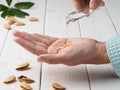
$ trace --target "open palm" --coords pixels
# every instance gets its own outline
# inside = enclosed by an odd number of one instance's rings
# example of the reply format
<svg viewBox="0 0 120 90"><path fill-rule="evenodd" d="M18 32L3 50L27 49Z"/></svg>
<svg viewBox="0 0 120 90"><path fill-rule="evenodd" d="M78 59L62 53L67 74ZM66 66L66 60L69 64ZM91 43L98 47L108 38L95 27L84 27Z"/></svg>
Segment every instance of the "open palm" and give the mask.
<svg viewBox="0 0 120 90"><path fill-rule="evenodd" d="M36 55L38 55L38 61L44 62L52 64L59 64L74 65L89 63L89 64L94 63L99 63L99 60L103 57L98 51L99 48L96 45L97 42L98 44L98 41L92 39L80 38L70 38L72 39L64 38L59 38L48 36L37 34L30 34L26 32L22 32L16 31L12 34L15 36L14 40L23 47L32 53Z"/></svg>

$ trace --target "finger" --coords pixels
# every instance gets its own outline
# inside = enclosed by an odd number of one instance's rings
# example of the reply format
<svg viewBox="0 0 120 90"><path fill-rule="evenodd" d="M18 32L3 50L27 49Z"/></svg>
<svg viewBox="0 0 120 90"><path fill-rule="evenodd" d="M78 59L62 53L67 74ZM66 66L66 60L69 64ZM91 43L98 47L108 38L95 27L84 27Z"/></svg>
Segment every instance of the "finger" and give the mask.
<svg viewBox="0 0 120 90"><path fill-rule="evenodd" d="M32 35L26 32L24 32L14 31L13 34L14 36L23 38L33 43L35 43L35 41L32 37Z"/></svg>
<svg viewBox="0 0 120 90"><path fill-rule="evenodd" d="M46 48L42 46L39 45L41 44L37 45L36 46L36 47L34 51L34 54L39 55L48 53Z"/></svg>
<svg viewBox="0 0 120 90"><path fill-rule="evenodd" d="M85 6L82 12L87 15L89 14L89 6L90 0L84 0Z"/></svg>
<svg viewBox="0 0 120 90"><path fill-rule="evenodd" d="M100 3L100 6L104 6L105 4L102 0Z"/></svg>
<svg viewBox="0 0 120 90"><path fill-rule="evenodd" d="M42 56L41 54L38 58L38 61L41 62L43 62L51 64L58 64L63 63L64 59L65 61L65 56L61 54L44 54Z"/></svg>
<svg viewBox="0 0 120 90"><path fill-rule="evenodd" d="M37 45L35 46L40 46L46 48L47 50L48 46L43 43L41 43L43 42L39 40L38 42L37 40L35 39L39 37L35 37L33 36L35 35L24 32L15 31L14 33L13 31L13 35L17 37L22 37L22 38L31 42L35 44Z"/></svg>
<svg viewBox="0 0 120 90"><path fill-rule="evenodd" d="M47 45L43 43L38 41L37 43L36 41L36 45L39 46L43 47L47 49L49 47Z"/></svg>
<svg viewBox="0 0 120 90"><path fill-rule="evenodd" d="M89 6L90 0L84 0L85 4L88 6Z"/></svg>
<svg viewBox="0 0 120 90"><path fill-rule="evenodd" d="M44 44L48 46L52 43L48 38L41 36L43 35L33 34L33 38L38 42L44 43Z"/></svg>
<svg viewBox="0 0 120 90"><path fill-rule="evenodd" d="M31 52L33 52L35 49L35 44L28 41L24 39L19 37L15 37L14 40L16 42L24 48Z"/></svg>
<svg viewBox="0 0 120 90"><path fill-rule="evenodd" d="M89 14L89 7L85 7L82 12L87 15Z"/></svg>
<svg viewBox="0 0 120 90"><path fill-rule="evenodd" d="M15 37L14 40L16 42L24 48L32 53L36 55L38 55L42 54L47 53L47 52L46 48L45 48L41 46L36 45L36 44L24 39L19 37Z"/></svg>
<svg viewBox="0 0 120 90"><path fill-rule="evenodd" d="M72 0L74 6L78 12L84 11L83 10L84 6L85 8L85 4L84 0Z"/></svg>
<svg viewBox="0 0 120 90"><path fill-rule="evenodd" d="M35 33L33 34L39 37L52 40L56 40L58 38L55 37L43 35Z"/></svg>
<svg viewBox="0 0 120 90"><path fill-rule="evenodd" d="M91 0L89 6L91 10L95 10L100 6L101 6L100 2L101 4L101 0Z"/></svg>
<svg viewBox="0 0 120 90"><path fill-rule="evenodd" d="M48 46L56 40L57 40L57 38L49 36L42 35L34 33L33 36L33 38L37 41L42 42L47 45L48 45Z"/></svg>
<svg viewBox="0 0 120 90"><path fill-rule="evenodd" d="M18 36L22 33L18 31L14 31L13 34L14 36Z"/></svg>

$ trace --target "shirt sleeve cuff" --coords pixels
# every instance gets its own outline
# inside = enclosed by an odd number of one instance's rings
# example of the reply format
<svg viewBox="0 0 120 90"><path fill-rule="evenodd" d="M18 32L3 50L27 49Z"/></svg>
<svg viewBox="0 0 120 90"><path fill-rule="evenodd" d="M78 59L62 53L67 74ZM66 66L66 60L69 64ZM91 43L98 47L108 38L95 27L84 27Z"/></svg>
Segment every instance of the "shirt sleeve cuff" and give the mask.
<svg viewBox="0 0 120 90"><path fill-rule="evenodd" d="M120 35L117 35L107 41L106 44L107 53L111 64L113 67L117 75L120 77Z"/></svg>

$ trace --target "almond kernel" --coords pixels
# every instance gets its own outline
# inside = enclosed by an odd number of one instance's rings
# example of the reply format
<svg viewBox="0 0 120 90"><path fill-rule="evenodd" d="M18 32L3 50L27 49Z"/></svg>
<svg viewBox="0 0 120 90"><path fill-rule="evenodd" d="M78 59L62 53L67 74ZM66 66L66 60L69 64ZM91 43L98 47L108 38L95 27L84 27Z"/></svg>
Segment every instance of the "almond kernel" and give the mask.
<svg viewBox="0 0 120 90"><path fill-rule="evenodd" d="M4 28L8 30L12 29L11 28L10 24L4 24Z"/></svg>
<svg viewBox="0 0 120 90"><path fill-rule="evenodd" d="M7 22L11 25L15 23L15 21L13 20L11 20Z"/></svg>
<svg viewBox="0 0 120 90"><path fill-rule="evenodd" d="M52 86L54 89L59 90L66 90L64 89L66 88L61 85L57 83L53 83Z"/></svg>
<svg viewBox="0 0 120 90"><path fill-rule="evenodd" d="M15 25L18 26L23 26L26 25L22 22L16 22Z"/></svg>
<svg viewBox="0 0 120 90"><path fill-rule="evenodd" d="M21 82L20 85L21 88L23 88L23 90L32 90L32 88L29 84L25 82Z"/></svg>
<svg viewBox="0 0 120 90"><path fill-rule="evenodd" d="M5 19L9 21L14 20L16 23L17 20L13 17L15 16L6 16Z"/></svg>
<svg viewBox="0 0 120 90"><path fill-rule="evenodd" d="M16 67L16 70L20 70L25 69L29 66L29 63L27 62L25 62L21 64Z"/></svg>
<svg viewBox="0 0 120 90"><path fill-rule="evenodd" d="M11 75L7 77L4 81L4 83L9 83L15 81L16 77L13 75Z"/></svg>
<svg viewBox="0 0 120 90"><path fill-rule="evenodd" d="M39 21L38 20L38 18L34 17L30 17L29 20L31 22Z"/></svg>
<svg viewBox="0 0 120 90"><path fill-rule="evenodd" d="M20 82L24 82L31 83L35 81L25 76L22 75L17 77Z"/></svg>

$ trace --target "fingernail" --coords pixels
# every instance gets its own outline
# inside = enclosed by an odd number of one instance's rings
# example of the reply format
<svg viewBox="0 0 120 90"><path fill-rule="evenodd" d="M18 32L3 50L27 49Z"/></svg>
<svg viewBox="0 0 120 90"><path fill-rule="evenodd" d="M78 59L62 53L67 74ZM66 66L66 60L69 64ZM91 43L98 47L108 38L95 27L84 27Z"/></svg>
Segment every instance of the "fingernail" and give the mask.
<svg viewBox="0 0 120 90"><path fill-rule="evenodd" d="M43 60L43 58L42 57L38 57L37 61L40 62L44 61Z"/></svg>
<svg viewBox="0 0 120 90"><path fill-rule="evenodd" d="M92 1L91 4L91 9L95 10L95 8L96 10L98 6L99 8L99 3L98 3L94 1Z"/></svg>
<svg viewBox="0 0 120 90"><path fill-rule="evenodd" d="M91 2L94 4L92 5L96 7L99 6L99 2L95 1Z"/></svg>
<svg viewBox="0 0 120 90"><path fill-rule="evenodd" d="M106 4L104 2L100 2L100 6L104 6Z"/></svg>
<svg viewBox="0 0 120 90"><path fill-rule="evenodd" d="M15 30L17 31L13 31L13 35L15 35L15 36L19 34L19 31Z"/></svg>
<svg viewBox="0 0 120 90"><path fill-rule="evenodd" d="M84 8L83 10L83 14L84 13L87 15L89 15L89 8Z"/></svg>

